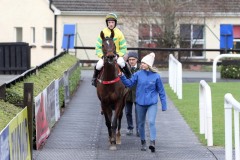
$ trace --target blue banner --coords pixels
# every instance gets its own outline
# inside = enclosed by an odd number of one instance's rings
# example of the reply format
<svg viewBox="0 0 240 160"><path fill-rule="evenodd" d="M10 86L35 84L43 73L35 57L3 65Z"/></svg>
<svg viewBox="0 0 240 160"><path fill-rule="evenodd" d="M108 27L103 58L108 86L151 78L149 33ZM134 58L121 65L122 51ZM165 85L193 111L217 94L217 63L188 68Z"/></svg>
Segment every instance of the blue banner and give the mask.
<svg viewBox="0 0 240 160"><path fill-rule="evenodd" d="M65 24L64 27L63 37L62 44L62 48L65 49L72 49L74 48L75 32L75 24Z"/></svg>
<svg viewBox="0 0 240 160"><path fill-rule="evenodd" d="M229 24L221 24L220 27L220 49L232 49L233 47L233 25Z"/></svg>

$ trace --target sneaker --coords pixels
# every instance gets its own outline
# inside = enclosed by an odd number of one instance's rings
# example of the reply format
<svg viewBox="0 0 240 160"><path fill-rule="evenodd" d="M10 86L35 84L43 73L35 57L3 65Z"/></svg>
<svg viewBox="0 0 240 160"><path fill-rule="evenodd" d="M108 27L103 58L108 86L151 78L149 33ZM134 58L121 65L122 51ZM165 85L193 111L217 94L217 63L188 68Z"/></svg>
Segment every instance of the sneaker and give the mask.
<svg viewBox="0 0 240 160"><path fill-rule="evenodd" d="M147 149L146 145L146 141L145 140L141 140L141 151L146 151L146 147Z"/></svg>
<svg viewBox="0 0 240 160"><path fill-rule="evenodd" d="M132 129L128 129L126 135L130 136L133 135L133 130Z"/></svg>
<svg viewBox="0 0 240 160"><path fill-rule="evenodd" d="M155 140L151 141L150 140L149 150L150 148L151 152L155 152Z"/></svg>

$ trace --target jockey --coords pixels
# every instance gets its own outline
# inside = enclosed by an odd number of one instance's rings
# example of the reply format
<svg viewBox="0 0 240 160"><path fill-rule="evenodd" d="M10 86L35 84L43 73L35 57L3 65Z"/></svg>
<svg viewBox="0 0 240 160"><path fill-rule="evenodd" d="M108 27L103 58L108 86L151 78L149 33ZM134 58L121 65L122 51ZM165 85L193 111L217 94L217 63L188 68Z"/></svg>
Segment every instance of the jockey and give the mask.
<svg viewBox="0 0 240 160"><path fill-rule="evenodd" d="M106 23L107 27L103 29L104 34L106 37L110 37L111 33L111 30L113 30L115 34L114 35L114 41L116 48L117 56L116 54L117 63L120 67L122 71L126 76L126 77L130 78L131 74L123 58L123 57L126 53L127 49L126 45L126 41L122 32L117 28L116 29L117 21L117 15L113 13L109 13L106 17ZM92 81L92 85L96 87L96 80L99 73L102 68L104 63L102 57L103 59L102 44L102 40L99 34L96 45L96 53L99 58L100 58L95 67L93 76Z"/></svg>

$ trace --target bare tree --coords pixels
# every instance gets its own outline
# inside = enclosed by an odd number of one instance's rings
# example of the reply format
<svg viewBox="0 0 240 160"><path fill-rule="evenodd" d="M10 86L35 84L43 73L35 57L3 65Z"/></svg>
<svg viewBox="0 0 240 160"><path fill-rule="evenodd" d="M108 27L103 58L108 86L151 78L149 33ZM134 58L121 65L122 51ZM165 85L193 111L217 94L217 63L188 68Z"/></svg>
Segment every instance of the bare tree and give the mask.
<svg viewBox="0 0 240 160"><path fill-rule="evenodd" d="M129 35L125 35L128 42L131 46L136 46L136 41L138 42L137 45L140 47L146 47L153 48L157 47L166 48L175 48L179 43L179 34L177 34L178 30L176 16L178 9L181 8L182 3L177 0L132 0L121 16L125 25L131 25L127 27ZM161 56L156 56L156 60L160 61L164 60L168 57L168 53L161 53ZM148 52L141 52L141 55L143 56ZM137 41L136 39L136 34L138 38Z"/></svg>
<svg viewBox="0 0 240 160"><path fill-rule="evenodd" d="M180 33L180 29L183 33L185 31L179 26L180 22L184 24L192 24L194 19L194 24L201 24L201 26L196 26L197 29L202 30L204 29L203 19L207 17L211 17L213 13L218 12L230 12L229 2L234 3L239 4L238 0L184 0L125 0L120 2L125 5L123 6L114 6L117 7L112 9L121 12L121 18L124 23L124 30L128 30L125 36L130 46L149 47L149 48L156 47L165 48L188 47L183 45ZM162 53L156 58L159 60L166 60L169 53ZM188 52L184 53L185 57L190 56ZM194 45L195 48L201 47L201 45ZM116 0L112 0L118 3L120 3ZM198 53L194 53L195 55L200 54Z"/></svg>

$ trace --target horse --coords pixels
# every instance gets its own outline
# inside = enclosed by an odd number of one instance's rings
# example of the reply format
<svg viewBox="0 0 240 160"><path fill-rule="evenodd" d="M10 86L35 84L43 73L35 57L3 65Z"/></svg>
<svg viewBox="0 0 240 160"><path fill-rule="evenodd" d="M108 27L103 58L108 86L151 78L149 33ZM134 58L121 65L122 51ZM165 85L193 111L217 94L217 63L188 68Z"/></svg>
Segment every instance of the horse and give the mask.
<svg viewBox="0 0 240 160"><path fill-rule="evenodd" d="M104 33L101 31L100 35L102 39L102 45L103 57L104 65L101 71L97 80L97 94L100 101L103 114L105 118L105 123L107 127L108 131L110 145L109 149L112 150L117 150L117 148L116 144L121 144L121 135L120 131L121 127L121 121L123 114L123 109L125 105L126 97L128 93L128 90L121 81L119 76L117 75L120 71L120 69L116 61L116 47L113 40L114 35L114 31L112 30L111 32L111 36L105 38Z"/></svg>

